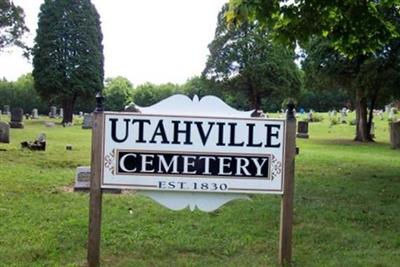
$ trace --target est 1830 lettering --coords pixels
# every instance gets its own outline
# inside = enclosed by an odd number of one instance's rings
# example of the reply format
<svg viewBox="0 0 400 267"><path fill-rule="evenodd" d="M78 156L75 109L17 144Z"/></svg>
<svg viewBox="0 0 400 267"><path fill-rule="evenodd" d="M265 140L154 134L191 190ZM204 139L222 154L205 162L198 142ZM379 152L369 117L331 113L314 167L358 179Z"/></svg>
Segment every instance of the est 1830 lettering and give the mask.
<svg viewBox="0 0 400 267"><path fill-rule="evenodd" d="M227 191L229 186L225 183L203 182L193 182L171 181L158 181L158 188L162 189L171 190L189 190L194 191L192 190L205 191Z"/></svg>

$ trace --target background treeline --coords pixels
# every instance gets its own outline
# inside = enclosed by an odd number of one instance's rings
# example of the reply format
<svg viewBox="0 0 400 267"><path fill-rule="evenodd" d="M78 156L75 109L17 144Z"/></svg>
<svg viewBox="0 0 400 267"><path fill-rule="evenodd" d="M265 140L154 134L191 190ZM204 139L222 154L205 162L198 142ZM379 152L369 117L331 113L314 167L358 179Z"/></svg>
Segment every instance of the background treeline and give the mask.
<svg viewBox="0 0 400 267"><path fill-rule="evenodd" d="M214 95L221 98L230 105L236 108L244 110L248 110L252 109L250 101L242 90L225 90L223 84L200 77L193 77L183 84L176 84L170 83L160 84L146 83L135 86L126 78L120 76L106 79L103 93L105 97L105 105L107 110L120 111L127 105L132 102L140 106L146 106L151 105L169 96L176 94L183 94L192 97L197 94L200 97L207 95ZM50 105L57 104L47 102L41 99L34 88L32 74L24 74L15 81L0 80L0 109L3 109L3 105L10 105L10 107L22 107L25 113L31 112L33 108L37 108L41 114L48 114ZM303 88L296 98L298 101L298 107L320 111L326 111L334 108L339 109L348 104L350 97L345 91L341 90L318 91ZM275 112L282 108L282 103L285 99L279 97L275 97L270 99L264 97L261 102L261 107L264 111L271 112ZM79 111L90 112L94 109L95 103L94 99L86 100L79 99L73 111L77 114Z"/></svg>

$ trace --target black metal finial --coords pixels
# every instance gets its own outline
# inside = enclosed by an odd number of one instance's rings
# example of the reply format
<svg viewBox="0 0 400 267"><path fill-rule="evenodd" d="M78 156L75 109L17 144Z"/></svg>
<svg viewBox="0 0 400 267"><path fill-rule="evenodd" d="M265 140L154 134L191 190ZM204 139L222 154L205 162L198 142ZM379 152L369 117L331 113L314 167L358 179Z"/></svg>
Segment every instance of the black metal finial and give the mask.
<svg viewBox="0 0 400 267"><path fill-rule="evenodd" d="M293 100L289 100L288 104L287 105L287 120L294 120L295 118L294 111L295 105Z"/></svg>
<svg viewBox="0 0 400 267"><path fill-rule="evenodd" d="M98 112L102 111L104 110L103 106L103 102L104 98L101 93L101 91L99 91L98 93L97 91L96 98L96 107L95 111Z"/></svg>

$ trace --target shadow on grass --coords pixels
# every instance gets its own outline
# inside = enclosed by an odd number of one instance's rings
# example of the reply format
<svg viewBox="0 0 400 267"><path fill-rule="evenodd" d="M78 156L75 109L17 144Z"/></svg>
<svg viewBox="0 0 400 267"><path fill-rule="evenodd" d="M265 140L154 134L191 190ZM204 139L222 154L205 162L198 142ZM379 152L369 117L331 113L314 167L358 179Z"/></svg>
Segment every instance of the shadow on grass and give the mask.
<svg viewBox="0 0 400 267"><path fill-rule="evenodd" d="M386 142L375 141L371 142L365 142L355 141L351 139L339 139L335 138L337 139L314 139L311 141L315 144L320 145L333 145L352 146L362 146L381 147L388 147L389 149L389 144Z"/></svg>

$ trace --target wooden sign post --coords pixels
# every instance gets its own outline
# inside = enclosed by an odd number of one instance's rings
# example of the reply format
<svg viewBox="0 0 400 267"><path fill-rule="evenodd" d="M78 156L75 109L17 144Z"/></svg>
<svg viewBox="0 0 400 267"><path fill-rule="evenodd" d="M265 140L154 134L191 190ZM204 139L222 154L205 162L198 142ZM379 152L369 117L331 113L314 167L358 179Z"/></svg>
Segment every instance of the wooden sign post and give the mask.
<svg viewBox="0 0 400 267"><path fill-rule="evenodd" d="M285 172L284 189L281 202L280 236L279 241L279 262L282 266L291 263L292 247L292 236L293 214L293 200L294 186L295 166L296 144L296 121L293 110L295 105L291 104L288 108L286 123L287 131L286 137L285 166Z"/></svg>
<svg viewBox="0 0 400 267"><path fill-rule="evenodd" d="M91 171L90 186L89 221L88 246L87 257L89 267L96 267L100 266L100 252L101 230L102 193L101 184L100 176L101 178L102 151L102 147L104 115L102 105L102 98L100 94L96 95L97 105L95 112L93 114L92 142L91 157Z"/></svg>
<svg viewBox="0 0 400 267"><path fill-rule="evenodd" d="M102 206L102 189L134 189L173 210L180 210L188 207L192 210L196 208L207 212L215 210L227 202L236 199L247 199L249 194L282 194L280 237L279 244L279 261L282 265L291 263L293 206L294 169L296 122L293 112L294 105L289 105L286 119L269 119L264 117L254 118L249 115L253 112L238 111L230 107L218 98L210 96L205 97L200 100L196 97L192 99L182 95L176 95L166 99L150 107L139 108L140 112L133 113L125 112L102 112L102 97L97 95L97 107L93 117L90 196L88 252L87 258L89 267L100 267L101 214Z"/></svg>

